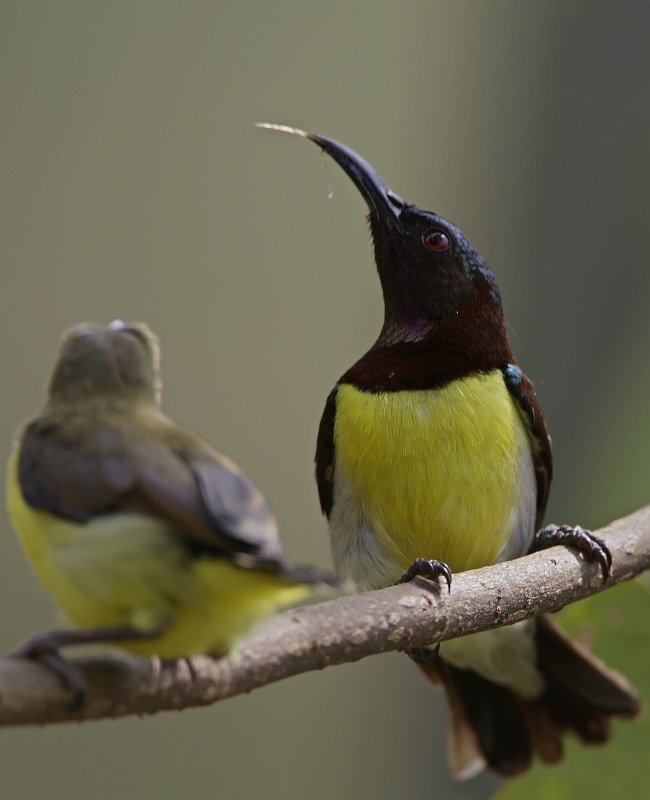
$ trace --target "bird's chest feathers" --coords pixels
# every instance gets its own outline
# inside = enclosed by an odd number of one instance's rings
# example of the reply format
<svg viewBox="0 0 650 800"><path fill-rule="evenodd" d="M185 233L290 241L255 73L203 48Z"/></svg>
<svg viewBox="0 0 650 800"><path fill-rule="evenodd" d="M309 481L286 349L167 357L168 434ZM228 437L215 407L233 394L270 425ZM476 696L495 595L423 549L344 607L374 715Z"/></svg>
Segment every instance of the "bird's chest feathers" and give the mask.
<svg viewBox="0 0 650 800"><path fill-rule="evenodd" d="M335 502L331 519L334 551L350 550L352 538L372 533L396 575L417 557L439 558L456 571L494 563L509 537L523 526L532 528L535 503L534 475L528 442L520 416L498 369L486 374L453 381L442 389L378 393L363 392L345 383L338 390L334 436L335 450ZM385 579L370 580L360 582L382 584ZM344 571L360 572L353 567Z"/></svg>

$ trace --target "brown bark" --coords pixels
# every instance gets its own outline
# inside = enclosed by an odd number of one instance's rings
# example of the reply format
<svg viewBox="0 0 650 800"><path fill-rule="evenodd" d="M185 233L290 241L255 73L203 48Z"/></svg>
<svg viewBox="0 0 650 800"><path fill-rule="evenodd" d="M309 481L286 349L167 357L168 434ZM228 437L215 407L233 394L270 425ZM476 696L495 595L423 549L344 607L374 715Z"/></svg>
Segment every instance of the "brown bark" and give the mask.
<svg viewBox="0 0 650 800"><path fill-rule="evenodd" d="M558 547L509 562L455 575L449 595L443 579L440 586L418 578L413 583L341 598L280 614L247 640L237 655L216 660L205 656L191 658L192 669L186 661L166 663L156 659L139 659L121 653L75 660L86 676L89 692L81 711L70 711L71 695L53 674L37 663L13 658L0 658L0 725L38 724L126 716L210 704L298 674L353 661L372 655L433 643L509 624L540 614L551 612L635 576L650 568L650 505L598 531L607 542L613 555L613 574L604 582L600 566L588 563L574 551Z"/></svg>

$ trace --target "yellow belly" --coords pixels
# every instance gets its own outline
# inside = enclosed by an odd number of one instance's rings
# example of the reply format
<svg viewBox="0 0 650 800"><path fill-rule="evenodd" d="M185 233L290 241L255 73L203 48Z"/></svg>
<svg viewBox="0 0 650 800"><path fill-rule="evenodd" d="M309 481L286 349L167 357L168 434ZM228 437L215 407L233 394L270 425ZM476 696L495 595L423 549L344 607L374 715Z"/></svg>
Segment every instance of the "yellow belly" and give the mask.
<svg viewBox="0 0 650 800"><path fill-rule="evenodd" d="M448 563L453 572L495 563L511 537L532 538L535 503L534 475L528 440L521 418L498 369L491 373L454 381L440 390L410 391L374 394L360 391L349 385L342 385L337 392L335 427L335 501L331 519L333 552L338 571L369 589L396 579L417 557L435 558ZM368 569L367 560L375 559L376 565Z"/></svg>
<svg viewBox="0 0 650 800"><path fill-rule="evenodd" d="M191 558L181 541L162 522L139 514L123 513L103 516L83 525L63 520L51 514L33 510L24 502L17 478L17 453L10 459L7 500L10 517L34 571L66 617L77 628L97 628L130 625L146 630L169 622L168 632L154 641L120 644L123 648L142 655L156 654L166 659L206 653L221 654L229 651L250 631L251 627L275 613L280 607L301 601L310 593L308 587L289 585L284 580L264 572L237 568L225 560L208 557Z"/></svg>

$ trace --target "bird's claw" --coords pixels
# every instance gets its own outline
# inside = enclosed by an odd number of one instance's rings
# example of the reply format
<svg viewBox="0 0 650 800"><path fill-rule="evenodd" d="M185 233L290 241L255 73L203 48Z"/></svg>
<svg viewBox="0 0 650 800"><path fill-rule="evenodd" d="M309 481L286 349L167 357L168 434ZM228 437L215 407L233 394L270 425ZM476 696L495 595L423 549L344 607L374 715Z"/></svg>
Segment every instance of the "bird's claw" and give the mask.
<svg viewBox="0 0 650 800"><path fill-rule="evenodd" d="M612 555L605 541L594 533L579 526L558 525L550 524L536 533L530 552L534 552L558 545L573 547L581 551L589 562L598 562L603 570L604 580L612 575Z"/></svg>
<svg viewBox="0 0 650 800"><path fill-rule="evenodd" d="M431 559L417 558L394 585L410 582L416 577L424 577L437 583L442 575L447 583L449 593L451 589L452 576L450 568L443 562Z"/></svg>
<svg viewBox="0 0 650 800"><path fill-rule="evenodd" d="M26 659L40 663L57 677L66 689L72 691L73 697L70 707L71 713L80 710L85 702L88 688L85 676L78 667L64 658L58 650L57 642L50 633L36 635L25 644L10 654L9 657L19 659Z"/></svg>
<svg viewBox="0 0 650 800"><path fill-rule="evenodd" d="M427 648L411 648L404 651L415 663L421 666L427 666L438 660L440 648L440 642L432 650Z"/></svg>

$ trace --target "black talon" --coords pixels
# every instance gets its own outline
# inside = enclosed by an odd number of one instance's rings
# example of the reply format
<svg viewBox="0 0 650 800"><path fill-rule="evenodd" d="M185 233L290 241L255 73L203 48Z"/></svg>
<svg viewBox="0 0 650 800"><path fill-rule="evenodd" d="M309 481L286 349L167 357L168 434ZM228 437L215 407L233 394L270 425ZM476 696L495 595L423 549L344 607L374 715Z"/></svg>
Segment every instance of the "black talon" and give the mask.
<svg viewBox="0 0 650 800"><path fill-rule="evenodd" d="M440 643L438 643L434 649L430 650L426 648L411 648L404 651L415 663L421 666L429 665L438 660L440 648Z"/></svg>
<svg viewBox="0 0 650 800"><path fill-rule="evenodd" d="M408 582L419 576L424 577L436 583L441 575L446 579L449 593L451 589L452 575L448 565L443 562L421 558L417 558L394 585L397 585Z"/></svg>
<svg viewBox="0 0 650 800"><path fill-rule="evenodd" d="M612 555L607 545L603 539L593 533L578 526L558 525L550 524L536 533L529 552L536 552L557 545L573 547L584 553L586 559L591 562L596 561L601 565L605 579L612 575Z"/></svg>

